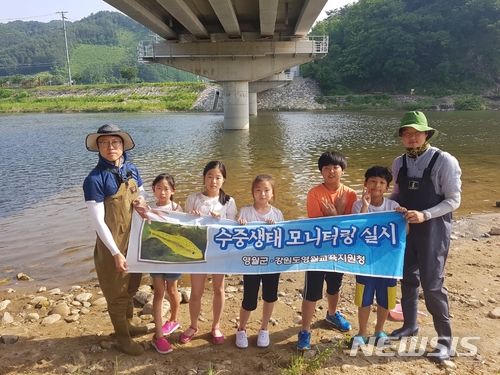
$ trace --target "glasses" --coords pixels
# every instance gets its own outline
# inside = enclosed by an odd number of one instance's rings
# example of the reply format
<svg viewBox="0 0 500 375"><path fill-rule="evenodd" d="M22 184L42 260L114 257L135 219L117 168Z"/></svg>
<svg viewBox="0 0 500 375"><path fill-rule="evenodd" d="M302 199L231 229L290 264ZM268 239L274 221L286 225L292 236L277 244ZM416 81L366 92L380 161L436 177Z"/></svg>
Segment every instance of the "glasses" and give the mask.
<svg viewBox="0 0 500 375"><path fill-rule="evenodd" d="M104 141L98 142L101 147L106 148L110 148L110 146L111 146L116 149L116 148L121 147L122 143L122 141L115 140L115 141L110 142L108 141Z"/></svg>
<svg viewBox="0 0 500 375"><path fill-rule="evenodd" d="M408 132L410 131L403 131L401 134L402 137L409 138L416 137L421 136L419 135L426 133L422 131Z"/></svg>

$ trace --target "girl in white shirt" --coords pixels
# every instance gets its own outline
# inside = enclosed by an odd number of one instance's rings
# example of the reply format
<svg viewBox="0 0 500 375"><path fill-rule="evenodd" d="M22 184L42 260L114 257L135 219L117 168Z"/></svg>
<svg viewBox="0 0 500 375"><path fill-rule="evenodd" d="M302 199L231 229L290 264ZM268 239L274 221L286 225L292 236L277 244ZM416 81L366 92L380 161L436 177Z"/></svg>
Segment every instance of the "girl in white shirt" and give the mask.
<svg viewBox="0 0 500 375"><path fill-rule="evenodd" d="M225 193L222 186L226 178L226 170L224 164L219 161L211 161L205 167L203 173L205 189L203 192L192 194L186 199L185 212L200 215L210 215L216 218L223 218L235 220L237 209L234 199ZM191 325L185 332L181 334L180 340L183 344L189 342L198 331L198 318L201 311L201 300L204 290L206 278L207 274L191 274L191 294L189 306ZM222 315L225 299L224 284L225 274L212 274L213 300L213 312L212 335L214 344L222 344L224 340L224 336L220 329L220 320Z"/></svg>
<svg viewBox="0 0 500 375"><path fill-rule="evenodd" d="M236 335L236 346L240 348L247 348L248 342L246 331L246 324L250 316L251 312L257 308L259 288L262 281L262 291L263 307L261 328L258 333L257 342L257 347L267 347L270 343L268 328L268 323L271 317L275 302L278 298L279 273L271 274L255 274L243 276L244 288L244 294L242 304L240 311L240 323ZM262 174L257 176L252 183L252 193L254 200L254 204L243 207L240 212L238 221L241 225L245 225L249 222L264 222L268 224L272 224L284 221L283 215L281 211L270 204L274 199L275 183L271 176Z"/></svg>

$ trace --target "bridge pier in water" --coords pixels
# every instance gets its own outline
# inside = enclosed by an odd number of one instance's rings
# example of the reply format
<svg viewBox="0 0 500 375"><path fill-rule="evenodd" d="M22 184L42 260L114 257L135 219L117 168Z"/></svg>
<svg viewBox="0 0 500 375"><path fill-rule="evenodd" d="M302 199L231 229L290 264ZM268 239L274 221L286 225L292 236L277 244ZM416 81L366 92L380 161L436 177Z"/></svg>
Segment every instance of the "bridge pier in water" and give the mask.
<svg viewBox="0 0 500 375"><path fill-rule="evenodd" d="M234 130L243 130L249 128L249 99L248 82L222 82L223 92L224 122L224 128Z"/></svg>

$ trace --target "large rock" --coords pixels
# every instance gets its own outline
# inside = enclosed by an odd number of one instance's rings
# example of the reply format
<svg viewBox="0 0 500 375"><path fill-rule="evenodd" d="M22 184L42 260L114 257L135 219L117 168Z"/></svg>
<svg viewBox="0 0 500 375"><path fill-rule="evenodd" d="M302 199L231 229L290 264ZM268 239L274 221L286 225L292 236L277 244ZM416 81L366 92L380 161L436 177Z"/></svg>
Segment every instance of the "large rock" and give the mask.
<svg viewBox="0 0 500 375"><path fill-rule="evenodd" d="M90 293L81 293L76 296L75 299L76 300L83 303L83 302L87 302L92 298L92 294Z"/></svg>
<svg viewBox="0 0 500 375"><path fill-rule="evenodd" d="M16 343L19 339L19 336L15 335L2 335L1 338L1 342L7 345L11 345Z"/></svg>
<svg viewBox="0 0 500 375"><path fill-rule="evenodd" d="M59 304L54 306L52 310L49 313L49 315L59 314L62 318L66 318L70 313L70 309L66 303L61 303Z"/></svg>
<svg viewBox="0 0 500 375"><path fill-rule="evenodd" d="M14 321L13 317L11 316L9 312L4 312L3 316L0 316L0 323L2 323L4 325L13 323Z"/></svg>
<svg viewBox="0 0 500 375"><path fill-rule="evenodd" d="M48 302L48 301L47 297L42 296L38 296L34 298L29 302L32 305L36 306L37 305L42 305Z"/></svg>
<svg viewBox="0 0 500 375"><path fill-rule="evenodd" d="M489 317L495 319L500 319L500 307L497 307L488 314Z"/></svg>
<svg viewBox="0 0 500 375"><path fill-rule="evenodd" d="M1 302L0 303L0 311L4 310L11 302L10 300L5 300Z"/></svg>
<svg viewBox="0 0 500 375"><path fill-rule="evenodd" d="M135 299L143 305L144 305L149 302L152 302L154 296L152 293L139 290L140 291L137 291L134 297Z"/></svg>
<svg viewBox="0 0 500 375"><path fill-rule="evenodd" d="M60 320L61 318L61 316L57 314L52 314L43 319L41 323L43 325L49 325L54 323Z"/></svg>
<svg viewBox="0 0 500 375"><path fill-rule="evenodd" d="M500 227L492 227L489 234L492 235L500 235Z"/></svg>

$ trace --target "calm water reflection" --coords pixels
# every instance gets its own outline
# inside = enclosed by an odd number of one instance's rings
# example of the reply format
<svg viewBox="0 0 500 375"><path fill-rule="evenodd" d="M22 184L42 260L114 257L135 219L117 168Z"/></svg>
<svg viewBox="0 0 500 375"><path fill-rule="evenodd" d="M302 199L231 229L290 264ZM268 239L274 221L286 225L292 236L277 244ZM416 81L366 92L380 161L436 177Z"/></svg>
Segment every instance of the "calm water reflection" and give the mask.
<svg viewBox="0 0 500 375"><path fill-rule="evenodd" d="M221 159L226 165L229 174L224 189L235 198L238 207L251 203L250 185L254 176L260 173L270 173L277 181L277 198L275 205L282 210L286 219L297 219L305 216L305 199L308 189L322 181L316 165L319 155L326 150L339 150L348 157L348 167L344 179L345 184L361 192L364 171L373 164L391 165L394 158L404 151L398 138L393 137L403 113L388 112L366 113L264 112L251 119L250 131L224 131L222 114L88 114L18 115L0 116L0 157L4 174L3 193L0 197L0 249L2 256L0 280L23 270L46 284L67 284L71 274L75 283L94 278L92 256L94 235L86 214L81 188L82 181L97 161L97 155L85 150L84 138L104 123L112 122L131 134L137 146L132 152L132 159L141 171L147 191L157 173L168 172L175 176L177 183L177 200L183 203L188 194L202 189L202 169L209 160ZM496 200L500 199L498 177L499 166L500 112L452 112L448 113L427 113L430 124L442 132L434 144L456 156L463 170L463 202L457 214L462 215L471 212L492 212Z"/></svg>

